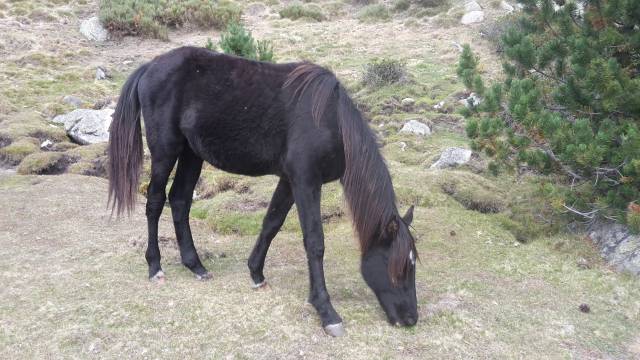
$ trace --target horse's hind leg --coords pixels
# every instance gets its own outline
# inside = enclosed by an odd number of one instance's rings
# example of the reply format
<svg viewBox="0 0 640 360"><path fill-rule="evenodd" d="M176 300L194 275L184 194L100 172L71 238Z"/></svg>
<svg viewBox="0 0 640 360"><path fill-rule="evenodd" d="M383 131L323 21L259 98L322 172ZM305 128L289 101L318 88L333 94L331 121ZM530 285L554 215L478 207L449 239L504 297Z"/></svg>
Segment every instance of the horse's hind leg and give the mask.
<svg viewBox="0 0 640 360"><path fill-rule="evenodd" d="M281 178L274 192L266 215L263 220L262 229L251 254L248 261L248 265L251 277L254 283L254 288L260 288L266 284L265 278L263 274L264 262L271 242L280 229L285 220L287 215L293 204L293 197L290 185L287 181Z"/></svg>
<svg viewBox="0 0 640 360"><path fill-rule="evenodd" d="M212 277L203 266L196 251L193 241L189 223L189 214L192 202L193 191L199 178L202 166L203 160L193 153L194 152L186 145L179 158L176 174L169 194L169 198L176 235L180 251L182 263L194 273L199 280L204 280Z"/></svg>
<svg viewBox="0 0 640 360"><path fill-rule="evenodd" d="M161 268L160 262L161 258L158 242L158 224L166 199L165 189L170 174L175 164L178 155L173 153L163 153L161 157L156 151L156 157L152 156L151 177L147 193L146 211L148 230L148 245L145 255L149 268L149 278L153 281L164 281L164 274Z"/></svg>

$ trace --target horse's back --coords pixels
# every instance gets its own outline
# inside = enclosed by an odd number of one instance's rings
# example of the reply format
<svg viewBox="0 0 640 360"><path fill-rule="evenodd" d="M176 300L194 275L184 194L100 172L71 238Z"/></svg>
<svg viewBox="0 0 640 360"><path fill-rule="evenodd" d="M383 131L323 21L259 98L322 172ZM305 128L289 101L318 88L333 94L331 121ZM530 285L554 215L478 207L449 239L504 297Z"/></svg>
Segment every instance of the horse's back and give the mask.
<svg viewBox="0 0 640 360"><path fill-rule="evenodd" d="M154 59L140 82L140 99L148 138L152 141L161 141L167 138L167 133L182 135L195 153L216 167L226 171L248 175L270 174L279 172L279 165L286 148L288 126L286 113L287 97L282 86L288 74L296 64L284 64L280 65L251 61L236 57L219 54L200 48L185 47L174 50Z"/></svg>

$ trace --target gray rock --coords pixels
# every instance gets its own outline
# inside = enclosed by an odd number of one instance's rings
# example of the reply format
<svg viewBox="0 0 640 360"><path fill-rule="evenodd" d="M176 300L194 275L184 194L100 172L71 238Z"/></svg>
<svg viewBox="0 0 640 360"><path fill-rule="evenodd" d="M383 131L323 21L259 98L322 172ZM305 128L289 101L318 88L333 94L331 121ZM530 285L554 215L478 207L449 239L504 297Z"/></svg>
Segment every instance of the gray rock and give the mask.
<svg viewBox="0 0 640 360"><path fill-rule="evenodd" d="M450 167L454 167L460 165L467 164L471 159L472 151L467 149L454 147L450 147L445 149L441 154L440 158L433 164L432 164L430 168L435 169L442 169Z"/></svg>
<svg viewBox="0 0 640 360"><path fill-rule="evenodd" d="M477 11L471 11L464 14L460 20L461 24L466 25L482 22L484 19L484 11L480 10L475 10Z"/></svg>
<svg viewBox="0 0 640 360"><path fill-rule="evenodd" d="M109 79L112 77L110 73L109 73L107 69L101 66L98 66L96 70L95 80L102 80Z"/></svg>
<svg viewBox="0 0 640 360"><path fill-rule="evenodd" d="M103 42L109 39L109 35L108 31L102 26L98 17L94 16L81 22L80 28L80 32L89 40L97 42Z"/></svg>
<svg viewBox="0 0 640 360"><path fill-rule="evenodd" d="M41 149L50 149L54 142L49 139L47 139L41 143L40 146Z"/></svg>
<svg viewBox="0 0 640 360"><path fill-rule="evenodd" d="M108 108L102 110L82 109L78 109L66 114L57 116L51 121L55 123L63 124L68 135L76 142L83 145L104 142L108 141L109 137L109 127L111 123L114 110Z"/></svg>
<svg viewBox="0 0 640 360"><path fill-rule="evenodd" d="M500 4L500 8L508 12L509 13L513 12L515 10L514 7L505 1L503 0Z"/></svg>
<svg viewBox="0 0 640 360"><path fill-rule="evenodd" d="M464 4L464 6L465 12L480 11L482 11L482 7L480 6L478 2L474 1L470 1Z"/></svg>
<svg viewBox="0 0 640 360"><path fill-rule="evenodd" d="M83 103L82 99L72 95L67 95L63 97L63 102L64 102L77 108L81 106Z"/></svg>
<svg viewBox="0 0 640 360"><path fill-rule="evenodd" d="M410 107L414 105L415 104L415 100L412 98L405 98L401 100L401 105L404 107Z"/></svg>
<svg viewBox="0 0 640 360"><path fill-rule="evenodd" d="M410 120L406 123L405 123L400 132L408 133L412 133L417 135L426 136L431 134L431 130L428 125L425 124L416 120Z"/></svg>
<svg viewBox="0 0 640 360"><path fill-rule="evenodd" d="M471 93L468 98L462 99L459 102L469 108L469 107L473 107L478 106L481 102L483 100L474 93Z"/></svg>
<svg viewBox="0 0 640 360"><path fill-rule="evenodd" d="M613 223L596 223L588 234L592 241L596 244L605 260L619 271L627 271L636 275L640 275L640 235L633 235L625 225Z"/></svg>

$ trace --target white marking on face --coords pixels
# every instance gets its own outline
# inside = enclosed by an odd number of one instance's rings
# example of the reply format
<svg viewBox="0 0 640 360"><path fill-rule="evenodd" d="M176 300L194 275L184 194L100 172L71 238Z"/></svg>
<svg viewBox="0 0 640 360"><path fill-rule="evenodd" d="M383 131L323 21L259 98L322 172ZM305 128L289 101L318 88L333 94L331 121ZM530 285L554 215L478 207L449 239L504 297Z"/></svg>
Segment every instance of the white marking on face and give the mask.
<svg viewBox="0 0 640 360"><path fill-rule="evenodd" d="M409 254L409 259L412 265L416 265L415 264L416 261L415 256L412 250L411 250Z"/></svg>

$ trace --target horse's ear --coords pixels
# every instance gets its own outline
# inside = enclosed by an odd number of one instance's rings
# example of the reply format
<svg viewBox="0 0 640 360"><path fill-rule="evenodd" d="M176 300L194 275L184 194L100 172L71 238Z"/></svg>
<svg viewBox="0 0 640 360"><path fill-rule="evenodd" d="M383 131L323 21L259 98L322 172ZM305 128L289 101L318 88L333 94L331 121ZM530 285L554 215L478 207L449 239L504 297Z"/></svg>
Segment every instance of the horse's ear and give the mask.
<svg viewBox="0 0 640 360"><path fill-rule="evenodd" d="M404 223L408 226L410 225L413 219L413 217L414 205L411 205L411 206L407 211L403 218Z"/></svg>

